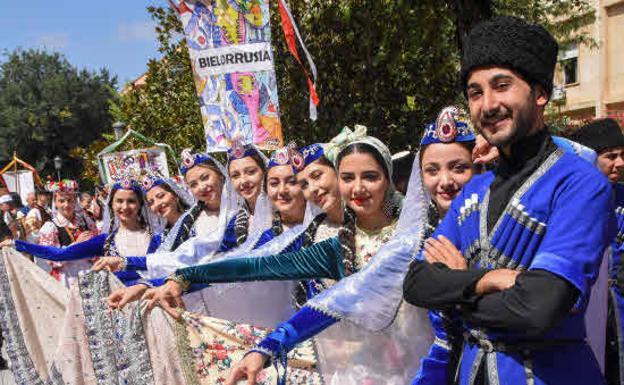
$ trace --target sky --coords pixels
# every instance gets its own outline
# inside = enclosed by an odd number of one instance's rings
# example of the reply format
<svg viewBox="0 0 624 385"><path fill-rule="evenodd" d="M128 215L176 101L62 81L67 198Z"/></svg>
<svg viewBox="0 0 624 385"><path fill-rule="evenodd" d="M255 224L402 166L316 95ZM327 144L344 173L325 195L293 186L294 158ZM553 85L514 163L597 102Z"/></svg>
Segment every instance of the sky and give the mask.
<svg viewBox="0 0 624 385"><path fill-rule="evenodd" d="M146 71L148 58L159 58L157 43L154 30L155 23L151 19L146 9L150 5L167 6L167 0L110 0L104 1L82 0L58 0L54 1L32 0L0 0L0 52L12 51L20 47L25 49L36 48L61 52L75 67L93 70L107 68L112 75L117 75L119 86L138 77Z"/></svg>

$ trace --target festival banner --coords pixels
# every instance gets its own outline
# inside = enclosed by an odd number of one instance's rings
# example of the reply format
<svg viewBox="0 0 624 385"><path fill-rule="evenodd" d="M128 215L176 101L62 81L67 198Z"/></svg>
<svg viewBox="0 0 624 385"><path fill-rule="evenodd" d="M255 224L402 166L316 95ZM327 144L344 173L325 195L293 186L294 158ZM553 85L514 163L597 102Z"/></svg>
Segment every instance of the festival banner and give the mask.
<svg viewBox="0 0 624 385"><path fill-rule="evenodd" d="M14 192L19 194L24 204L26 203L26 199L29 193L35 192L35 182L33 172L29 170L20 170L16 171L8 171L2 174L2 177L6 186L10 192Z"/></svg>
<svg viewBox="0 0 624 385"><path fill-rule="evenodd" d="M182 22L192 64L194 78L197 90L207 145L207 152L224 151L230 147L233 140L254 144L264 149L274 149L282 145L283 141L279 112L279 107L272 49L268 0L251 0L243 1L221 0L170 0L171 6L177 11Z"/></svg>
<svg viewBox="0 0 624 385"><path fill-rule="evenodd" d="M101 168L102 178L105 183L113 183L124 176L135 177L149 173L155 173L169 178L169 173L167 161L167 156L163 148L150 148L126 151L114 152L101 155Z"/></svg>

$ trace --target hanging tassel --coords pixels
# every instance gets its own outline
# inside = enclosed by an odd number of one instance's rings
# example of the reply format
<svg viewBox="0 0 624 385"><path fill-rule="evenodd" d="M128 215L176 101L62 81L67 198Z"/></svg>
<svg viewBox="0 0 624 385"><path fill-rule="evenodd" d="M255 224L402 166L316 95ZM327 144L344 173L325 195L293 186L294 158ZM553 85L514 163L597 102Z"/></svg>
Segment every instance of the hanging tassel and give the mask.
<svg viewBox="0 0 624 385"><path fill-rule="evenodd" d="M302 39L286 0L278 0L282 29L284 33L289 50L301 66L306 76L310 94L309 104L310 115L310 119L314 121L317 119L317 107L319 103L319 99L315 87L317 76L317 70L312 58ZM295 34L301 46L311 70L312 74L312 79L298 55L295 38Z"/></svg>

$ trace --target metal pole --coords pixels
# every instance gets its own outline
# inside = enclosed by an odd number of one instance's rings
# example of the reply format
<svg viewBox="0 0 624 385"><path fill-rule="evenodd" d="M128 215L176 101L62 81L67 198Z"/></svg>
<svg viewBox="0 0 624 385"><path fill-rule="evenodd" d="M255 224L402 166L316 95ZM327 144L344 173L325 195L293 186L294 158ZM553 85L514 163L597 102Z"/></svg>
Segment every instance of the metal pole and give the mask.
<svg viewBox="0 0 624 385"><path fill-rule="evenodd" d="M16 152L15 150L13 155L14 167L14 171L15 179L17 194L21 196L20 193L20 184L18 175L17 170L17 159Z"/></svg>

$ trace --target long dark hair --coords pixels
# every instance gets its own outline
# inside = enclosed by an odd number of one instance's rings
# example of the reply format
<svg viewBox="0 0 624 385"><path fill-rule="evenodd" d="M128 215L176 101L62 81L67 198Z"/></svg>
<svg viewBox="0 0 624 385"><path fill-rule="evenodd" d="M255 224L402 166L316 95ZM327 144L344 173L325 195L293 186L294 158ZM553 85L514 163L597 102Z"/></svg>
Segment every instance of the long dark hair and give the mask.
<svg viewBox="0 0 624 385"><path fill-rule="evenodd" d="M346 275L349 275L360 270L356 260L355 249L356 216L354 211L350 207L345 207L343 223L339 231L338 237L340 241L344 266ZM348 146L338 154L336 161L336 169L338 169L342 160L348 155L356 153L369 154L378 164L382 169L389 183L392 183L390 172L381 154L371 145L359 142Z"/></svg>
<svg viewBox="0 0 624 385"><path fill-rule="evenodd" d="M234 224L235 225L234 229L236 240L238 246L242 245L247 239L248 235L248 231L250 211L252 208L248 207L246 200L244 206L239 210L236 216ZM258 166L263 174L263 181L266 176L266 166L264 162L259 153L255 152L247 156L255 161ZM231 162L232 161L228 161L228 173Z"/></svg>
<svg viewBox="0 0 624 385"><path fill-rule="evenodd" d="M104 249L106 255L108 255L113 243L116 231L113 230L115 217L113 213L113 207L112 209L115 194L121 189L117 188L113 188L110 192L110 198L108 204L108 208L111 214L109 226L110 232L107 237L105 241L103 249ZM146 220L141 214L145 202L142 194L138 193L134 190L130 190L133 191L139 203L139 208L138 217L139 223L142 228L146 228L148 224Z"/></svg>
<svg viewBox="0 0 624 385"><path fill-rule="evenodd" d="M176 237L172 245L171 250L176 250L179 245L189 239L194 225L197 219L205 207L203 201L199 201L190 209L189 214L185 216L181 225L180 231Z"/></svg>

